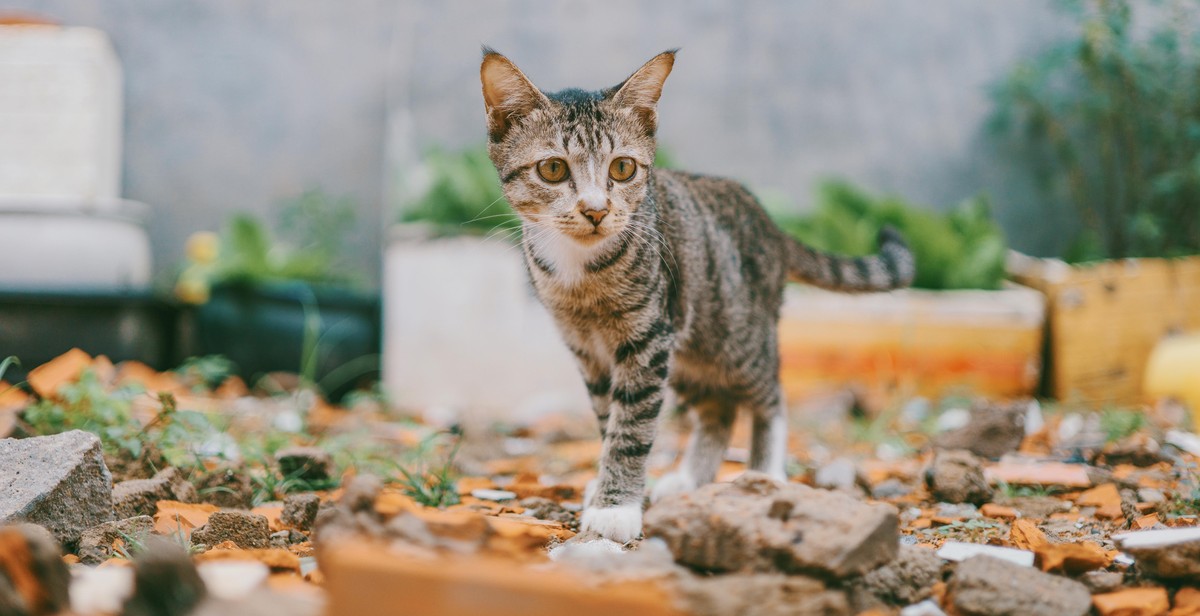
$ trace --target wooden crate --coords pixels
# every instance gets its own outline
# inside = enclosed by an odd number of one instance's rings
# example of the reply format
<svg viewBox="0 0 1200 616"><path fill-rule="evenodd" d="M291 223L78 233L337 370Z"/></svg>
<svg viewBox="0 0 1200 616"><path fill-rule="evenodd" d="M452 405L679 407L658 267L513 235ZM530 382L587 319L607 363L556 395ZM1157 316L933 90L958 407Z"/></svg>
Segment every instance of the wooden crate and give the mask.
<svg viewBox="0 0 1200 616"><path fill-rule="evenodd" d="M910 395L934 397L954 393L1006 398L1033 395L1039 379L1045 303L1041 293L1015 285L999 291L935 291L907 290L881 294L846 295L797 286L788 287L780 323L781 377L788 400L795 401L851 387L869 407L878 409Z"/></svg>
<svg viewBox="0 0 1200 616"><path fill-rule="evenodd" d="M1057 260L1038 259L1015 254L1010 260L1009 271L1016 281L1042 291L1048 299L1048 335L1049 351L1047 393L1063 401L1099 405L1129 405L1144 402L1143 381L1147 361L1154 346L1165 336L1200 328L1200 257L1176 259L1134 259L1073 266Z"/></svg>

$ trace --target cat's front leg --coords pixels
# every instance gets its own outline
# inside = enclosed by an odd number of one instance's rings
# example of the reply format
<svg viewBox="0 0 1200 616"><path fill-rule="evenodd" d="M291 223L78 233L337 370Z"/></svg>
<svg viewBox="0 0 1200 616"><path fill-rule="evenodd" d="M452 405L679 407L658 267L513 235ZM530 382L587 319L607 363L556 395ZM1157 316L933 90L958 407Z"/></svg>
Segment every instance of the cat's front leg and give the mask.
<svg viewBox="0 0 1200 616"><path fill-rule="evenodd" d="M596 488L586 503L581 520L581 531L585 534L597 534L618 543L626 543L640 536L642 525L642 508L646 469L646 460L652 446L666 387L671 348L671 330L665 322L658 321L647 327L636 331L616 348L608 425L604 437Z"/></svg>

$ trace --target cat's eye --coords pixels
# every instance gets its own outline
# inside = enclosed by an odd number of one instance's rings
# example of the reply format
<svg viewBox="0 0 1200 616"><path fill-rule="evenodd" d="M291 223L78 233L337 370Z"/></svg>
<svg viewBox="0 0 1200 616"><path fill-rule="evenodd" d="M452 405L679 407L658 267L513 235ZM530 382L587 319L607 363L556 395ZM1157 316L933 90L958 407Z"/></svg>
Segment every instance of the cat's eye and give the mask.
<svg viewBox="0 0 1200 616"><path fill-rule="evenodd" d="M630 180L634 175L637 168L637 164L632 158L626 157L620 157L613 160L610 165L609 172L610 177L617 181L624 182Z"/></svg>
<svg viewBox="0 0 1200 616"><path fill-rule="evenodd" d="M538 162L536 166L538 175L544 180L551 183L556 183L564 181L570 175L566 161L560 158L551 158Z"/></svg>

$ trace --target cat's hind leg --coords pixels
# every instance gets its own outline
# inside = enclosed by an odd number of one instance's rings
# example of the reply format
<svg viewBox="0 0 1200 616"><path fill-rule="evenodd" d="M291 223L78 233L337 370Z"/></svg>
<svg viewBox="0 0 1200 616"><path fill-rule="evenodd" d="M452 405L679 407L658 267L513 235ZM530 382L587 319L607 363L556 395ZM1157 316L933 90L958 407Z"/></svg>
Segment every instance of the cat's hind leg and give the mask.
<svg viewBox="0 0 1200 616"><path fill-rule="evenodd" d="M758 403L747 405L746 409L752 417L752 427L751 448L749 466L750 470L762 472L780 481L786 481L787 433L787 409L780 389L777 384L770 394Z"/></svg>
<svg viewBox="0 0 1200 616"><path fill-rule="evenodd" d="M651 493L651 501L655 502L667 496L689 491L713 481L723 459L728 446L736 413L736 406L725 400L708 400L689 405L689 418L692 423L692 432L678 468L659 479Z"/></svg>

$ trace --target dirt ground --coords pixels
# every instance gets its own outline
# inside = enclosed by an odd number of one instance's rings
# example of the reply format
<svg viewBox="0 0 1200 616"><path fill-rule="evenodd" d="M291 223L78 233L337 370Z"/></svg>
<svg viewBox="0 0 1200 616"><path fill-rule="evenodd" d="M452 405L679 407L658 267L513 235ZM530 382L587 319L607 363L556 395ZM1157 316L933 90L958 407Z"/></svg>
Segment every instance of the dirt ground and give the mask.
<svg viewBox="0 0 1200 616"><path fill-rule="evenodd" d="M600 448L592 418L551 414L529 425L428 425L377 395L361 395L330 405L287 374L249 387L238 379L196 370L164 373L72 352L30 373L28 388L0 388L0 437L34 438L75 429L97 434L112 488L113 514L74 532L54 513L8 516L50 528L52 537L27 527L0 528L0 614L50 614L69 606L77 613L284 613L381 614L591 614L999 614L1003 613L1200 614L1200 443L1188 410L1169 404L1133 409L1066 408L1028 401L910 400L877 414L858 413L843 395L793 409L788 486L744 474L749 430L740 422L715 486L652 506L646 514L646 538L625 546L575 538L584 487L593 478ZM688 418L667 412L650 464L652 481L672 467L685 441ZM59 562L69 571L70 600L51 574ZM178 601L169 611L146 611L155 601ZM181 599L163 589L200 588ZM1152 531L1127 541L1122 534Z"/></svg>

